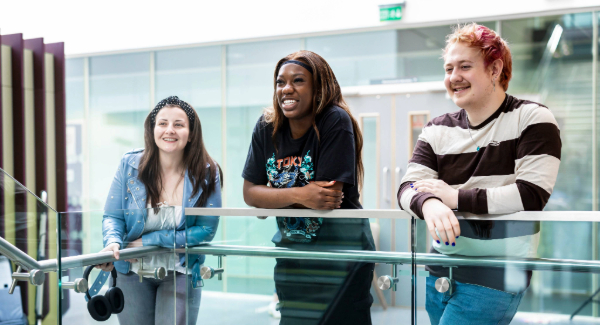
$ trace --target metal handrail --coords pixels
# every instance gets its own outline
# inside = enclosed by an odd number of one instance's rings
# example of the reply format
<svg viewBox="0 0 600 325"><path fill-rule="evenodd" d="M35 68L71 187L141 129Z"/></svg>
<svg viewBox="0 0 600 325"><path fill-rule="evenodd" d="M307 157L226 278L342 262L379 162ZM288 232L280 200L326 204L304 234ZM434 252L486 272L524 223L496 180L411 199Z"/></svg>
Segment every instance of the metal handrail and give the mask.
<svg viewBox="0 0 600 325"><path fill-rule="evenodd" d="M0 253L15 263L21 266L28 271L35 270L46 272L58 272L58 259L49 259L41 261L37 261L11 243L0 237ZM61 266L63 270L78 267L80 267L118 261L113 257L113 252L108 251L106 252L101 252L61 258ZM148 257L154 255L162 253L167 253L174 250L156 246L147 246L145 247L138 247L119 250L120 256L120 260Z"/></svg>
<svg viewBox="0 0 600 325"><path fill-rule="evenodd" d="M272 247L242 246L218 245L205 244L185 249L172 249L155 246L138 247L120 250L120 260L148 257L153 255L171 252L194 254L246 256L297 259L327 260L397 264L410 264L412 253L408 252L396 252L345 250L314 251ZM428 254L416 253L414 262L419 265L464 266L505 267L529 270L544 270L578 272L595 273L600 273L600 261L570 260L534 258L511 258L452 256L437 254ZM41 262L36 261L7 241L0 237L0 252L16 263L29 270L39 270L43 272L58 272L58 259L49 259ZM118 261L113 256L111 251L61 258L62 269L67 269Z"/></svg>
<svg viewBox="0 0 600 325"><path fill-rule="evenodd" d="M235 216L258 217L278 216L287 217L305 217L328 218L361 218L384 219L406 219L410 220L412 217L407 211L396 209L347 209L325 210L299 209L271 209L249 208L185 208L185 216L208 216L212 215L221 216ZM546 221L591 222L600 222L600 213L597 211L524 211L507 214L498 214L478 215L470 213L454 211L458 219L473 220L516 221Z"/></svg>
<svg viewBox="0 0 600 325"><path fill-rule="evenodd" d="M318 259L404 264L411 263L410 253L360 251L305 251L280 248L237 246L204 245L196 247L188 248L188 253L223 255L258 256L279 258ZM463 266L470 265L497 267L511 267L534 270L551 270L600 273L600 262L579 260L537 259L511 259L488 257L449 256L434 254L416 254L416 263L426 265ZM379 218L408 219L412 218L407 212L400 210L335 210L329 211L305 209L267 209L245 208L185 208L185 215L255 216L319 217L326 218ZM503 215L474 216L470 214L458 213L459 218L485 220L556 221L564 221L566 214L569 221L600 221L600 214L596 212L521 212ZM39 270L45 272L58 272L58 259L37 261L4 239L0 237L0 252L27 270ZM66 269L116 261L110 251L70 257L61 258L62 268ZM172 249L148 246L120 250L120 259L140 258L173 251ZM186 249L177 249L176 252L183 253Z"/></svg>
<svg viewBox="0 0 600 325"><path fill-rule="evenodd" d="M5 256L12 261L20 265L27 270L40 269L40 265L37 261L21 250L4 239L5 238L0 237L0 254Z"/></svg>
<svg viewBox="0 0 600 325"><path fill-rule="evenodd" d="M105 252L101 252L61 258L61 267L63 270L72 268L89 266L118 261L110 250ZM119 260L149 257L158 254L167 253L173 251L171 249L155 246L146 246L144 247L138 247L119 250L120 257ZM44 261L39 262L40 267L38 269L44 272L57 272L58 268L58 264L57 259L49 259Z"/></svg>

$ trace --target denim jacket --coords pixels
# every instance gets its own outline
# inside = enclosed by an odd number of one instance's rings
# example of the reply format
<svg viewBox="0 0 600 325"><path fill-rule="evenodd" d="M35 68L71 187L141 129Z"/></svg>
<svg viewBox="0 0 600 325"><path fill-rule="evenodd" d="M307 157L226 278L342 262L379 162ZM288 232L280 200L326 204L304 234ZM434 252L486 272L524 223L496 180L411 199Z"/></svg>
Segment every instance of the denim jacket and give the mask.
<svg viewBox="0 0 600 325"><path fill-rule="evenodd" d="M216 232L219 220L219 216L185 216L185 208L194 207L202 192L201 187L197 194L192 197L193 188L187 169L184 178L182 219L175 231L171 230L159 230L142 235L147 215L146 188L138 178L138 168L142 155L143 149L137 149L129 152L124 155L110 188L108 197L105 205L102 225L103 231L103 242L105 247L112 243L118 243L121 249L126 248L128 244L141 237L144 246L153 246L185 248L186 246L195 246L212 240ZM201 281L200 272L200 267L206 256L188 254L188 261L185 260L185 254L179 254L180 262L182 266L190 265L193 287L198 287ZM207 199L205 207L221 207L221 189L219 175L217 174L214 192ZM110 272L101 271L92 287L90 293L98 292L106 280L110 276ZM129 262L123 261L117 261L113 263L118 272L126 274L130 271L131 266ZM207 164L207 168L211 165Z"/></svg>

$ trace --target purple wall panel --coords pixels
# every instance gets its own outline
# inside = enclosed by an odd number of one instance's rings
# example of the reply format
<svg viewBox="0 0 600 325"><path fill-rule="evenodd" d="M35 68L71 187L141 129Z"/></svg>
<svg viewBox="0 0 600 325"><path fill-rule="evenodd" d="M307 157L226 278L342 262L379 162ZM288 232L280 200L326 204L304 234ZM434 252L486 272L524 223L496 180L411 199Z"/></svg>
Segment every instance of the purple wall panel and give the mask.
<svg viewBox="0 0 600 325"><path fill-rule="evenodd" d="M42 190L47 190L47 174L46 163L47 159L46 152L46 111L45 66L45 46L42 38L24 40L25 48L33 51L34 77L34 111L35 117L34 121L35 125L35 155L36 175L35 194L40 196ZM49 313L49 286L50 282L47 273L46 276L42 313L42 318ZM45 241L46 251L43 255L48 256L48 246L56 244L47 242L48 236L46 236ZM38 213L38 225L40 225L40 218L42 214ZM48 233L48 229L44 230Z"/></svg>
<svg viewBox="0 0 600 325"><path fill-rule="evenodd" d="M24 100L25 96L24 89L24 59L23 55L24 45L22 34L13 34L9 35L3 35L1 39L2 44L7 45L11 47L11 52L12 60L11 64L12 68L13 94L13 118L14 166L15 170L13 176L20 182L25 183L25 139L24 116Z"/></svg>
<svg viewBox="0 0 600 325"><path fill-rule="evenodd" d="M10 35L3 35L1 39L2 44L7 45L11 47L11 59L13 94L13 120L14 172L14 176L20 183L25 183L25 144L24 101L25 96L24 85L24 59L23 55L24 45L22 34L12 34ZM16 246L23 251L27 253L27 240L28 236L27 231L26 204L26 197L24 193L15 197L16 216L15 217L15 230ZM28 283L20 282L24 313L28 314Z"/></svg>
<svg viewBox="0 0 600 325"><path fill-rule="evenodd" d="M46 159L46 129L45 125L46 121L45 106L45 48L43 38L24 40L25 48L33 51L34 69L34 97L35 131L35 152L36 174L35 194L39 196L42 190L47 190Z"/></svg>

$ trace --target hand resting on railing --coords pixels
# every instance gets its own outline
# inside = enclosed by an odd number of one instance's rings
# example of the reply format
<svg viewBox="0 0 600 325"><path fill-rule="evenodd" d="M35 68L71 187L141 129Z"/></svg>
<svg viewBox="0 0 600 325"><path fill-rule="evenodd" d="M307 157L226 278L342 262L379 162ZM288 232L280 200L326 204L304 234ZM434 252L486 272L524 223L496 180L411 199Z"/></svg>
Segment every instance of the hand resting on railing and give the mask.
<svg viewBox="0 0 600 325"><path fill-rule="evenodd" d="M112 251L115 259L119 260L120 256L120 251L119 253L120 245L117 243L112 243L107 246L99 252ZM100 269L107 272L111 272L113 270L114 266L112 262L107 262L109 263L105 263L97 265L96 268ZM141 237L140 238L128 244L127 248L141 247L143 246ZM137 259L127 259L126 261L133 263L137 262Z"/></svg>

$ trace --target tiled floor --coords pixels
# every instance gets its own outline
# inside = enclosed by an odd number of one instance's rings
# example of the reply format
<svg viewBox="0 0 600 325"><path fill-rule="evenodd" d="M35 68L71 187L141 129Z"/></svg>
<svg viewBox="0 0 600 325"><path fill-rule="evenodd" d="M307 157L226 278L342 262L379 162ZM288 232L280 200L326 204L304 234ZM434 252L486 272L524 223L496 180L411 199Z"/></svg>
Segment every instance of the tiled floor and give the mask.
<svg viewBox="0 0 600 325"><path fill-rule="evenodd" d="M272 297L261 295L236 294L204 291L202 295L202 300L200 314L197 324L206 324L207 318L212 325L238 324L251 325L276 325L280 322L268 314L266 307L269 303ZM525 313L519 312L511 324L564 324L575 325L600 324L600 318L595 318L583 316L578 316L571 322L568 315ZM119 325L117 316L112 316L108 321L101 323L93 321L87 312L86 303L82 295L71 293L71 306L68 312L63 316L63 324L80 324L84 325L91 324ZM410 310L402 308L389 308L385 311L379 306L372 306L373 325L404 324L410 324ZM424 310L419 310L417 314L417 325L429 325L429 320L427 314Z"/></svg>

